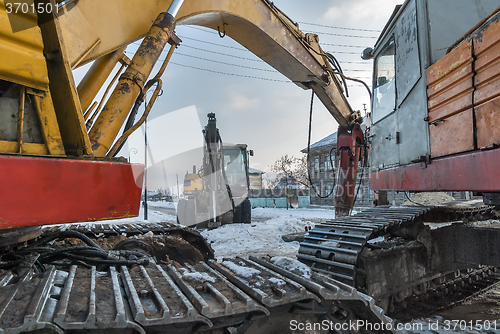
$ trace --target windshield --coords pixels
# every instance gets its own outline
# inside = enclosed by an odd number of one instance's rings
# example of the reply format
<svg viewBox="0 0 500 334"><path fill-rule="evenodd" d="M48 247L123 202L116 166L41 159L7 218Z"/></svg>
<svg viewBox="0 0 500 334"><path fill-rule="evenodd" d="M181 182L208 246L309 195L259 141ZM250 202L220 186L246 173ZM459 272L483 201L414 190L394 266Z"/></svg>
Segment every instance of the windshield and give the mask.
<svg viewBox="0 0 500 334"><path fill-rule="evenodd" d="M396 95L395 82L395 48L394 41L391 41L376 59L375 62L375 76L373 106L373 123L374 123L391 113L395 108Z"/></svg>
<svg viewBox="0 0 500 334"><path fill-rule="evenodd" d="M230 186L237 186L246 187L247 182L246 167L245 160L246 162L245 151L238 148L224 148L224 169Z"/></svg>

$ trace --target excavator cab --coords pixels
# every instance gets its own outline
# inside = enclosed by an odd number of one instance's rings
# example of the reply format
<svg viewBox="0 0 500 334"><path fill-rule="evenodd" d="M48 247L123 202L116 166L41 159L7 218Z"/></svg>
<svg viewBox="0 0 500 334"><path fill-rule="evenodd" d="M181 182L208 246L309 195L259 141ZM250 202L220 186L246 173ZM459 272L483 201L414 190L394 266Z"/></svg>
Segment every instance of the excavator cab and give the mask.
<svg viewBox="0 0 500 334"><path fill-rule="evenodd" d="M247 153L247 144L238 144L234 146L224 146L223 156L224 169L232 195L236 197L247 196L249 181Z"/></svg>
<svg viewBox="0 0 500 334"><path fill-rule="evenodd" d="M248 158L253 152L247 152L247 144L228 145L223 144L216 123L215 113L209 113L208 118L208 123L203 132L205 140L203 159L203 165L199 172L193 169L193 173L186 173L184 180L184 198L179 201L177 209L177 218L179 223L186 226L196 226L200 228L215 228L225 224L236 223L251 223L251 206L248 197L249 182L248 163Z"/></svg>

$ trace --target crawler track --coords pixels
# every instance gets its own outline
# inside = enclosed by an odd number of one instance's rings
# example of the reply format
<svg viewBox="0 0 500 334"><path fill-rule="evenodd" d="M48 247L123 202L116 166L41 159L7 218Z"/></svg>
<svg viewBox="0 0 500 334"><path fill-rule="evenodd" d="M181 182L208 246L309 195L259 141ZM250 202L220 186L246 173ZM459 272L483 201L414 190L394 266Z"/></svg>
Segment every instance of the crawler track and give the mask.
<svg viewBox="0 0 500 334"><path fill-rule="evenodd" d="M36 275L31 271L21 276L9 271L4 271L0 275L0 333L17 333L41 330L58 333L75 330L97 333L113 331L144 333L189 333L225 329L233 333L256 332L255 326L266 332L267 321L274 322L278 319L325 319L338 323L361 319L375 323L390 323L373 299L342 283L317 273L305 278L265 260L251 257L247 259L233 258L220 263L211 260L194 264L158 264L127 266L112 266L103 271L95 266L87 267L73 264L67 271L50 265L45 273ZM43 235L47 236L65 230L77 230L89 234L144 234L152 231L156 234L169 233L179 228L168 224L139 224L113 225L99 224L77 224L45 229Z"/></svg>
<svg viewBox="0 0 500 334"><path fill-rule="evenodd" d="M352 286L356 280L356 265L361 251L371 239L388 234L392 231L400 230L406 226L410 226L418 221L422 221L423 215L431 209L430 207L400 207L396 208L386 207L376 207L348 217L343 217L317 225L309 233L300 245L298 259L318 271L329 274L336 279Z"/></svg>
<svg viewBox="0 0 500 334"><path fill-rule="evenodd" d="M340 218L317 225L306 236L299 249L298 259L315 270L359 289L374 296L379 304L390 311L398 310L418 300L430 300L438 296L442 297L449 291L459 291L451 287L460 286L465 297L467 291L474 291L475 287L482 287L484 282L489 282L484 273L492 272L490 267L483 267L447 272L434 272L430 266L432 247L429 228L425 227L424 222L441 222L479 220L491 217L493 207L484 205L477 201L462 202L456 201L433 207L419 206L395 207L383 206L370 209L352 216ZM393 238L381 242L375 238L387 236ZM393 273L400 270L402 279L398 280ZM366 291L367 282L371 282L371 289L376 292ZM382 280L391 277L389 286ZM402 268L397 266L408 263L412 264ZM454 296L447 300L449 304L453 303ZM373 261L380 261L381 266L374 265ZM415 274L407 272L415 269ZM381 248L380 252L371 252ZM406 260L397 260L404 256ZM370 269L366 269L368 263Z"/></svg>

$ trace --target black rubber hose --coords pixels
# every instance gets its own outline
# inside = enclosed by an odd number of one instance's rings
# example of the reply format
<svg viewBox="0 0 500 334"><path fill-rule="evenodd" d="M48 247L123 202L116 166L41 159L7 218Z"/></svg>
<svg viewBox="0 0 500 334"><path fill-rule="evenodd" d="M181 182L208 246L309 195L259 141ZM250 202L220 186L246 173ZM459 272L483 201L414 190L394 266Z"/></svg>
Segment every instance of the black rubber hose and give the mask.
<svg viewBox="0 0 500 334"><path fill-rule="evenodd" d="M137 261L119 260L109 260L101 259L89 258L68 253L63 253L59 254L60 258L64 258L81 261L91 264L96 264L115 265L133 265L137 264Z"/></svg>
<svg viewBox="0 0 500 334"><path fill-rule="evenodd" d="M22 261L0 261L0 269L10 269L10 268L18 266L21 262Z"/></svg>
<svg viewBox="0 0 500 334"><path fill-rule="evenodd" d="M128 118L124 129L122 135L127 131L133 126L135 122L135 118L138 112L140 105L143 103L144 99L144 94L141 92L136 100L132 110ZM118 148L113 156L114 157L119 153L123 146L126 142L126 139Z"/></svg>
<svg viewBox="0 0 500 334"><path fill-rule="evenodd" d="M15 251L16 254L23 254L35 252L40 253L53 251L57 250L55 248L47 247L30 247L28 248L20 249Z"/></svg>
<svg viewBox="0 0 500 334"><path fill-rule="evenodd" d="M75 238L79 239L86 243L88 245L95 248L102 250L102 248L100 247L93 241L88 237L82 233L75 231L62 231L49 236L43 238L35 244L35 247L42 244L45 244L51 241L56 239Z"/></svg>
<svg viewBox="0 0 500 334"><path fill-rule="evenodd" d="M49 252L41 254L39 258L41 262L48 262L55 258L59 259L64 257L64 255L69 254L77 256L90 257L98 257L104 259L108 259L108 253L95 249L84 249L80 250L74 249L62 249L53 252ZM77 255L72 252L76 252L75 251L79 253Z"/></svg>

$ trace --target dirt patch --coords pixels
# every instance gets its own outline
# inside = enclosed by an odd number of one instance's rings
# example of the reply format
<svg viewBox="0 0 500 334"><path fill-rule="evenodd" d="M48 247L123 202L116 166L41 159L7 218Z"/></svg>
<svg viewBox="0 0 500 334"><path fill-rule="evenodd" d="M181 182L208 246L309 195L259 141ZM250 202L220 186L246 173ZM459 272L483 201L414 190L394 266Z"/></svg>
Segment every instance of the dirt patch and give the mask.
<svg viewBox="0 0 500 334"><path fill-rule="evenodd" d="M199 250L187 241L177 235L145 235L137 236L137 238L146 242L152 247L154 255L158 263L164 263L168 264L172 261L178 262L179 264L188 263L193 265L205 259Z"/></svg>
<svg viewBox="0 0 500 334"><path fill-rule="evenodd" d="M411 197L411 201L406 201L401 205L406 206L417 206L420 204L426 206L431 206L440 204L448 202L455 200L453 197L443 192L421 192L423 193L418 193Z"/></svg>
<svg viewBox="0 0 500 334"><path fill-rule="evenodd" d="M445 311L440 312L439 315L446 319L455 319L469 321L484 320L494 321L500 319L500 286L497 286L462 304Z"/></svg>

